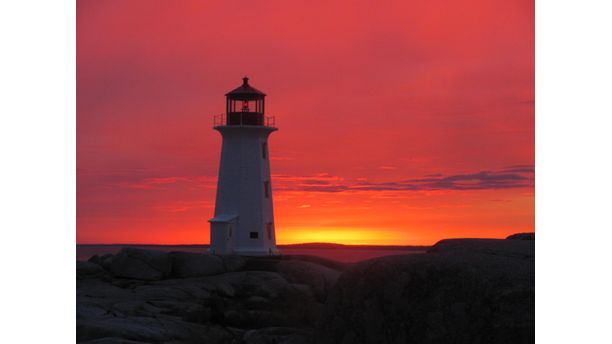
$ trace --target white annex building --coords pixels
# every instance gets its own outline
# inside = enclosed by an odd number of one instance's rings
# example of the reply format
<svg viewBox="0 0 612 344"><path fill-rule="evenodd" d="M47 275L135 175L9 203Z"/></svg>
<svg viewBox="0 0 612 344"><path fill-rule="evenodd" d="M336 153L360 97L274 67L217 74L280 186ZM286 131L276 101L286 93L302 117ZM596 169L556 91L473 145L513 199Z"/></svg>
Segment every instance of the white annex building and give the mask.
<svg viewBox="0 0 612 344"><path fill-rule="evenodd" d="M269 255L279 255L276 245L268 147L268 136L277 129L274 123L274 118L265 116L265 94L249 85L249 78L245 77L241 86L226 94L226 112L215 117L214 128L222 134L222 147L214 216L210 221L210 252L214 254Z"/></svg>

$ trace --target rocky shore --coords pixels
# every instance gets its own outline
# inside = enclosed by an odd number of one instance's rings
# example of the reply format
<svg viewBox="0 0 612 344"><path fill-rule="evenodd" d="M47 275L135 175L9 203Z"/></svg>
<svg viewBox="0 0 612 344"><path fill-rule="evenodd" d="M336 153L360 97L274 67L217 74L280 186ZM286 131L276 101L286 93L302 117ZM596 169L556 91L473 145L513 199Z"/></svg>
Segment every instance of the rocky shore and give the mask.
<svg viewBox="0 0 612 344"><path fill-rule="evenodd" d="M522 233L505 239L457 239L440 241L426 253L381 257L353 264L346 264L314 256L248 257L211 255L126 248L115 255L95 256L87 261L77 261L77 341L81 343L281 343L288 344L313 343L534 343L534 237L532 233Z"/></svg>

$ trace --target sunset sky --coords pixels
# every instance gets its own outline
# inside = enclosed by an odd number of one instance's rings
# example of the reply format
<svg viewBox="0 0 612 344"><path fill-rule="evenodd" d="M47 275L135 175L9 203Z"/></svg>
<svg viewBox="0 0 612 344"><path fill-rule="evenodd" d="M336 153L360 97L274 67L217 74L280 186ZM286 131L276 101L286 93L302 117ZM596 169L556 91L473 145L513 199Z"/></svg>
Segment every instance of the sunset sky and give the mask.
<svg viewBox="0 0 612 344"><path fill-rule="evenodd" d="M240 85L246 74L252 85L266 93L266 115L275 116L279 131L272 134L269 141L277 243L334 242L349 244L428 245L450 237L501 237L534 229L534 0L364 1L111 1L77 0L77 243L141 243L174 244L209 243L209 218L213 216L221 137L212 127L214 115L225 111L224 93Z"/></svg>

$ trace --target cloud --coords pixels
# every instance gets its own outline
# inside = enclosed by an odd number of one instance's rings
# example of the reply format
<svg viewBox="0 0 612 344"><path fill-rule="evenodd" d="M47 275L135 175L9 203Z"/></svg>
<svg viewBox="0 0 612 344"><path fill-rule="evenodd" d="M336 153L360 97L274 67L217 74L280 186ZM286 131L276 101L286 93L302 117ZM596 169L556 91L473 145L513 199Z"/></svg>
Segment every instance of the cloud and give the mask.
<svg viewBox="0 0 612 344"><path fill-rule="evenodd" d="M359 178L353 181L329 175L320 174L316 176L304 177L295 177L283 176L275 180L277 183L274 189L288 191L323 192L368 191L410 191L433 190L483 190L534 187L534 169L532 165L517 165L494 171L482 171L473 173L449 175L431 174L421 178L382 182L371 182L363 178Z"/></svg>
<svg viewBox="0 0 612 344"><path fill-rule="evenodd" d="M135 189L156 189L163 188L169 185L176 184L177 182L184 181L186 178L176 177L152 177L150 178L146 178L139 180L135 181L123 182L118 183L119 186L124 187Z"/></svg>
<svg viewBox="0 0 612 344"><path fill-rule="evenodd" d="M357 191L379 191L468 190L503 189L534 187L534 165L513 165L498 170L449 175L439 174L428 174L420 178L375 182L363 177L348 179L326 173L319 173L309 176L295 176L283 174L272 175L273 187L275 191L292 191L333 193ZM105 176L111 180L108 184L122 188L142 190L162 190L170 188L186 188L190 190L203 189L216 189L216 176L165 176L132 178L113 176Z"/></svg>
<svg viewBox="0 0 612 344"><path fill-rule="evenodd" d="M177 202L173 202L166 204L158 205L152 208L159 211L170 213L180 213L190 211L195 209L201 210L214 205L209 201L179 201Z"/></svg>
<svg viewBox="0 0 612 344"><path fill-rule="evenodd" d="M297 191L322 192L339 192L347 190L347 182L341 177L335 176L325 173L319 173L312 176L301 176L279 175L272 175L273 184L274 190Z"/></svg>
<svg viewBox="0 0 612 344"><path fill-rule="evenodd" d="M109 186L129 189L150 190L158 190L167 189L171 187L180 188L186 187L193 188L216 188L216 177L204 176L170 176L158 177L136 176L127 174L123 175L103 174L98 176L98 180L105 181L105 184Z"/></svg>
<svg viewBox="0 0 612 344"><path fill-rule="evenodd" d="M503 171L501 172L521 173L535 173L535 170L533 165L513 165L515 166L510 166L500 171Z"/></svg>

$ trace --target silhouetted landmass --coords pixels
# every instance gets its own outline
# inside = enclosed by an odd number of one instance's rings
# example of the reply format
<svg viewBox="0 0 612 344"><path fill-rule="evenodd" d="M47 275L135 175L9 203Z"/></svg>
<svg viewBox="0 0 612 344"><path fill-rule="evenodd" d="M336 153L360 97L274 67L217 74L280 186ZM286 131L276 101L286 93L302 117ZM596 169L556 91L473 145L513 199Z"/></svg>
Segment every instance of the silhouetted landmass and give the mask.
<svg viewBox="0 0 612 344"><path fill-rule="evenodd" d="M457 239L440 241L425 253L380 257L357 263L343 263L321 257L307 256L256 257L218 256L187 252L169 252L131 247L124 248L117 254L96 255L87 261L77 261L77 342L85 343L306 343L534 343L534 240L522 236L521 240L485 239Z"/></svg>
<svg viewBox="0 0 612 344"><path fill-rule="evenodd" d="M421 253L427 250L430 246L368 245L347 245L331 243L302 243L300 244L278 245L281 254L290 255L318 255L346 262L354 262L375 257L392 254ZM138 248L159 250L169 252L173 251L192 252L202 253L208 251L209 245L192 244L182 245L161 245L139 244L79 244L77 247L77 259L86 260L95 255L102 255L110 253L116 254L123 248Z"/></svg>
<svg viewBox="0 0 612 344"><path fill-rule="evenodd" d="M332 243L319 243L315 242L313 243L304 243L292 244L276 245L280 248L290 248L329 249L369 249L392 250L426 250L432 246L424 246L415 245L352 245ZM206 244L178 244L174 245L158 244L130 244L114 243L112 244L78 244L77 246L87 247L88 246L111 246L134 247L159 247L161 248L170 246L171 247L198 248L207 248L210 246Z"/></svg>
<svg viewBox="0 0 612 344"><path fill-rule="evenodd" d="M532 233L519 233L508 236L506 239L517 240L535 240L535 233L531 232Z"/></svg>

